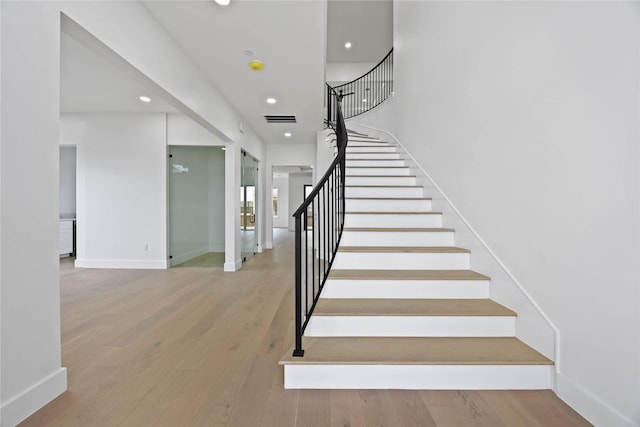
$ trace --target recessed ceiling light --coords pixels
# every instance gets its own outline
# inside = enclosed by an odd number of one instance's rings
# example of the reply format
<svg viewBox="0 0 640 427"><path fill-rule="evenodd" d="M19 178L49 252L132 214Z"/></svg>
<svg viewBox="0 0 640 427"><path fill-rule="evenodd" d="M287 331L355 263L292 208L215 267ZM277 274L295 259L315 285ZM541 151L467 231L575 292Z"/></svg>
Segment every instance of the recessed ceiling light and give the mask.
<svg viewBox="0 0 640 427"><path fill-rule="evenodd" d="M292 136L292 133L290 132L286 132L285 131L284 136L288 138Z"/></svg>
<svg viewBox="0 0 640 427"><path fill-rule="evenodd" d="M216 3L223 6L227 6L230 2L230 0L215 0Z"/></svg>
<svg viewBox="0 0 640 427"><path fill-rule="evenodd" d="M267 98L266 101L269 104L274 104L278 101L274 98L270 97L271 98Z"/></svg>
<svg viewBox="0 0 640 427"><path fill-rule="evenodd" d="M141 101L147 103L151 102L151 98L147 96L143 96L145 95L139 97L140 102Z"/></svg>
<svg viewBox="0 0 640 427"><path fill-rule="evenodd" d="M346 42L344 46L346 50L347 49L350 49L352 47L352 43L350 42Z"/></svg>

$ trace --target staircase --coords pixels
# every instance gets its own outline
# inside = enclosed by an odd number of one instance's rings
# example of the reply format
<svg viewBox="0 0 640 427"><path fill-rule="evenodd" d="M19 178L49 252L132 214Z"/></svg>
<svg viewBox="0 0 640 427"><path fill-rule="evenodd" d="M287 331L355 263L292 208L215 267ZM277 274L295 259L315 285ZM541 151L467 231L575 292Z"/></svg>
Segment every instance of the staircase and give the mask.
<svg viewBox="0 0 640 427"><path fill-rule="evenodd" d="M285 388L429 389L547 389L552 387L554 363L515 337L516 313L489 299L490 278L470 270L470 251L456 246L454 229L442 228L442 213L433 211L430 199L395 144L358 134L350 136L347 151L346 211L344 231L332 269L303 337L304 357L292 357L290 352L279 362L284 366Z"/></svg>

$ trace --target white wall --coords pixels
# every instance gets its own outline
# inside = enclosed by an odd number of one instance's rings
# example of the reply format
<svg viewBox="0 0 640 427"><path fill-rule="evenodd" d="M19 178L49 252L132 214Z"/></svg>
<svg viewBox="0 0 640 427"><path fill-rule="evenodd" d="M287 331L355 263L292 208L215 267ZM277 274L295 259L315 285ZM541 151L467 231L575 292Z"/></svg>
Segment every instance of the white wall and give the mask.
<svg viewBox="0 0 640 427"><path fill-rule="evenodd" d="M333 86L346 83L354 80L369 72L372 68L376 66L378 62L373 62L369 63L326 63L325 78L328 83ZM381 61L384 58L380 58Z"/></svg>
<svg viewBox="0 0 640 427"><path fill-rule="evenodd" d="M299 208L303 201L304 189L304 185L313 185L313 177L311 173L289 173L289 190L288 223L289 231L295 231L295 220L293 217L293 213Z"/></svg>
<svg viewBox="0 0 640 427"><path fill-rule="evenodd" d="M80 267L103 268L165 268L167 263L166 256L166 175L166 119L164 114L73 114L61 116L61 144L77 144L77 252L76 265ZM72 129L82 129L82 133L73 133Z"/></svg>
<svg viewBox="0 0 640 427"><path fill-rule="evenodd" d="M398 137L430 174L559 330L557 394L596 425L640 426L640 307L638 173L639 3L571 2L400 2L395 2L395 65Z"/></svg>
<svg viewBox="0 0 640 427"><path fill-rule="evenodd" d="M386 138L386 135L377 133L371 129L361 128L357 128L357 125L362 125L384 130L393 134L396 134L397 125L396 112L397 108L393 93L389 98L373 109L361 115L346 120L347 129L352 129L370 136L382 138Z"/></svg>
<svg viewBox="0 0 640 427"><path fill-rule="evenodd" d="M179 146L177 145L198 146L223 146L227 143L216 135L194 121L189 117L183 114L175 113L171 113L167 115L167 140L170 145Z"/></svg>
<svg viewBox="0 0 640 427"><path fill-rule="evenodd" d="M1 56L0 159L0 285L2 297L0 303L0 402L2 426L13 426L66 389L66 369L61 367L59 262L58 250L59 176L58 120L59 116L59 14L57 9L46 3L18 2L0 2L1 19L0 28L2 43Z"/></svg>
<svg viewBox="0 0 640 427"><path fill-rule="evenodd" d="M273 218L273 228L288 228L289 222L288 214L289 212L289 176L285 177L273 178L272 184L272 188L278 188L278 216Z"/></svg>
<svg viewBox="0 0 640 427"><path fill-rule="evenodd" d="M75 217L76 211L76 146L60 146L60 169L59 173L60 185L59 207L60 217L64 217L68 218Z"/></svg>

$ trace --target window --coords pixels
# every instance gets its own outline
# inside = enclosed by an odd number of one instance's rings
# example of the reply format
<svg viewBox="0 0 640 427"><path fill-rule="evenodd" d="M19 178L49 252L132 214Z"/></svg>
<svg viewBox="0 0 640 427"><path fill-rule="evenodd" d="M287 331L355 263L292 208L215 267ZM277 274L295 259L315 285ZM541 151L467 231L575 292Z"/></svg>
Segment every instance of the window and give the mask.
<svg viewBox="0 0 640 427"><path fill-rule="evenodd" d="M273 217L278 217L278 188L272 188L272 213Z"/></svg>

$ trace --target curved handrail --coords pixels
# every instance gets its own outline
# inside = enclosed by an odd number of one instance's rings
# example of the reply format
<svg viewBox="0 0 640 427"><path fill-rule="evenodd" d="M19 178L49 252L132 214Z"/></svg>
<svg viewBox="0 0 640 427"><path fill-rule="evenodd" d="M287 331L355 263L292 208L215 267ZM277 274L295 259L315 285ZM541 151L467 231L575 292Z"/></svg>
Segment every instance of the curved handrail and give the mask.
<svg viewBox="0 0 640 427"><path fill-rule="evenodd" d="M345 198L345 161L348 139L346 127L341 110L342 96L329 87L328 92L331 101L335 100L336 122L330 124L334 129L337 141L338 153L326 172L293 215L295 222L295 344L293 355L301 358L304 354L302 347L302 336L318 300L336 254L344 226Z"/></svg>
<svg viewBox="0 0 640 427"><path fill-rule="evenodd" d="M347 83L333 87L336 93L351 97L344 100L342 107L344 119L351 118L369 111L387 99L393 92L393 47L386 56L374 67L369 71L360 77ZM332 120L331 112L334 106L330 102L331 98L328 98L328 120Z"/></svg>

